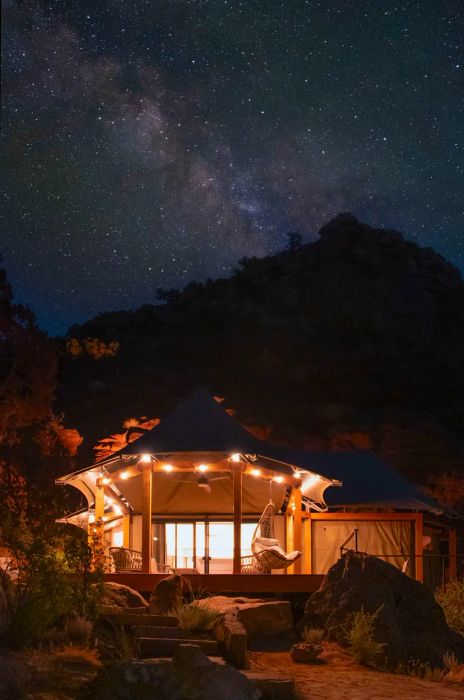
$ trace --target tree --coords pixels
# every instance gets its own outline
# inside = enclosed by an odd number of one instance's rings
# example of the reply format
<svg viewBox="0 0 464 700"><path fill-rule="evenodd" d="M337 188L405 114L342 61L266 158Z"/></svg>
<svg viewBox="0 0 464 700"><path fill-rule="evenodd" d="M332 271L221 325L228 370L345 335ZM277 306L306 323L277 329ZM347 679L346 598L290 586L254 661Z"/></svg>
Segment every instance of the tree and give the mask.
<svg viewBox="0 0 464 700"><path fill-rule="evenodd" d="M21 430L48 419L56 385L55 381L57 367L56 352L53 342L38 328L33 312L24 305L13 303L13 295L4 269L0 269L0 444L12 446L19 441Z"/></svg>

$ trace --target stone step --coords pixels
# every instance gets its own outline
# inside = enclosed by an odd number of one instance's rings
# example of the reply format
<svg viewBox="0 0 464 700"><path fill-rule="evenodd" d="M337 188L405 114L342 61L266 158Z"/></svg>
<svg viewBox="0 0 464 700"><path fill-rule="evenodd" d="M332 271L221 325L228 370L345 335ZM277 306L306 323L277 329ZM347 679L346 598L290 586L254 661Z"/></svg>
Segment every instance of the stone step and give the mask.
<svg viewBox="0 0 464 700"><path fill-rule="evenodd" d="M294 700L295 696L295 683L294 679L280 674L270 674L258 673L250 671L244 671L240 671L250 682L252 688L261 692L262 700Z"/></svg>
<svg viewBox="0 0 464 700"><path fill-rule="evenodd" d="M135 654L137 658L144 659L152 657L171 656L179 645L185 644L185 639L179 638L161 638L139 637L136 642L135 647ZM189 639L189 643L198 646L206 655L218 655L218 646L216 640L206 639Z"/></svg>
<svg viewBox="0 0 464 700"><path fill-rule="evenodd" d="M124 626L150 626L173 627L177 627L178 623L178 619L174 616L160 615L154 615L146 613L142 614L128 613L121 612L123 613L111 613L104 616Z"/></svg>
<svg viewBox="0 0 464 700"><path fill-rule="evenodd" d="M195 635L191 631L185 630L178 627L166 626L155 626L139 625L134 627L134 633L136 637L153 638L176 638L189 640Z"/></svg>

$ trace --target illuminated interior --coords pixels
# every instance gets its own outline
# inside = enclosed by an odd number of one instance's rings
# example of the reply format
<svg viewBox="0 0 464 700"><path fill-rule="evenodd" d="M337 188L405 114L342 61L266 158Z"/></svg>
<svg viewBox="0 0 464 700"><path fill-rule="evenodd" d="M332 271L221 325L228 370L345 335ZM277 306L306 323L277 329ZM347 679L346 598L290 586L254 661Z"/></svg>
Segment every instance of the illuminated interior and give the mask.
<svg viewBox="0 0 464 700"><path fill-rule="evenodd" d="M153 555L157 562L169 564L175 570L183 569L203 573L219 574L224 573L233 573L233 549L234 543L232 522L224 522L198 521L194 522L183 522L159 524L155 524L153 530ZM241 528L242 548L242 556L251 556L251 545L252 535L257 523L242 523Z"/></svg>

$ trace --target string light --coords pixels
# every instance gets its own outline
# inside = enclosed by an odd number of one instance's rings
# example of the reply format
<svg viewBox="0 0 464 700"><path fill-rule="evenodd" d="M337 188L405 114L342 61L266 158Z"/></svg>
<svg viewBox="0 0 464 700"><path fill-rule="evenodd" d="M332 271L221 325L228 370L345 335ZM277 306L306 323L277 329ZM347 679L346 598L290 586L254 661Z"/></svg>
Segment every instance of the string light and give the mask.
<svg viewBox="0 0 464 700"><path fill-rule="evenodd" d="M152 455L144 453L146 454L142 454L140 461L144 463L148 463L151 462L151 456Z"/></svg>
<svg viewBox="0 0 464 700"><path fill-rule="evenodd" d="M274 476L272 480L278 483L282 483L284 479L283 480L283 476L279 476Z"/></svg>
<svg viewBox="0 0 464 700"><path fill-rule="evenodd" d="M202 472L206 472L208 470L208 466L204 464L200 464L198 467L198 471Z"/></svg>
<svg viewBox="0 0 464 700"><path fill-rule="evenodd" d="M127 471L123 471L122 473L121 471L120 478L123 480L125 480L129 478L129 473Z"/></svg>
<svg viewBox="0 0 464 700"><path fill-rule="evenodd" d="M230 460L231 458L231 461L236 463L241 461L241 455L238 453L234 453L236 454L232 454Z"/></svg>
<svg viewBox="0 0 464 700"><path fill-rule="evenodd" d="M164 464L162 467L163 470L167 472L171 472L173 470L173 466L170 464Z"/></svg>
<svg viewBox="0 0 464 700"><path fill-rule="evenodd" d="M104 485L108 485L110 482L111 481L109 477L106 476L101 479L101 483Z"/></svg>
<svg viewBox="0 0 464 700"><path fill-rule="evenodd" d="M259 476L260 476L261 472L260 469L256 468L255 468L251 470L251 474L256 477Z"/></svg>

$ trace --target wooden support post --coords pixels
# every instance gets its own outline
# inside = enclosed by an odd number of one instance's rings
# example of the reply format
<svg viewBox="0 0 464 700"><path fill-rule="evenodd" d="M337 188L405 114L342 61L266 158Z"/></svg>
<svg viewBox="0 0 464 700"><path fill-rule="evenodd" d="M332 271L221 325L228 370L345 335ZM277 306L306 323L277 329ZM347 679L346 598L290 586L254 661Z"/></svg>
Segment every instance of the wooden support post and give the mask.
<svg viewBox="0 0 464 700"><path fill-rule="evenodd" d="M296 550L302 551L302 522L301 499L301 489L296 486L292 488L290 497L288 502L286 514L286 548L288 552ZM285 570L287 574L301 573L301 558Z"/></svg>
<svg viewBox="0 0 464 700"><path fill-rule="evenodd" d="M418 512L415 516L415 576L416 580L423 582L423 514Z"/></svg>
<svg viewBox="0 0 464 700"><path fill-rule="evenodd" d="M242 511L242 462L237 463L233 463L233 519L234 541L233 568L233 574L241 574L241 533Z"/></svg>
<svg viewBox="0 0 464 700"><path fill-rule="evenodd" d="M104 487L97 484L95 492L95 521L102 519L104 515Z"/></svg>
<svg viewBox="0 0 464 700"><path fill-rule="evenodd" d="M448 542L449 564L449 580L457 580L457 533L456 528L450 528L448 536Z"/></svg>
<svg viewBox="0 0 464 700"><path fill-rule="evenodd" d="M123 517L123 547L130 548L130 534L131 518L130 514L125 514Z"/></svg>
<svg viewBox="0 0 464 700"><path fill-rule="evenodd" d="M293 492L294 496L293 503L295 507L293 521L293 549L301 552L303 548L302 545L302 496L300 487L294 487ZM293 573L298 574L302 573L302 558L300 557L291 568Z"/></svg>
<svg viewBox="0 0 464 700"><path fill-rule="evenodd" d="M142 476L142 572L146 573L150 573L151 555L152 540L151 531L152 507L152 462L143 465Z"/></svg>
<svg viewBox="0 0 464 700"><path fill-rule="evenodd" d="M97 482L94 495L94 522L89 524L89 545L92 551L92 569L104 569L105 561L105 549L104 526L104 510L105 506L104 497L104 487Z"/></svg>
<svg viewBox="0 0 464 700"><path fill-rule="evenodd" d="M308 513L304 520L304 564L303 573L308 574L312 574L312 528L311 513Z"/></svg>

